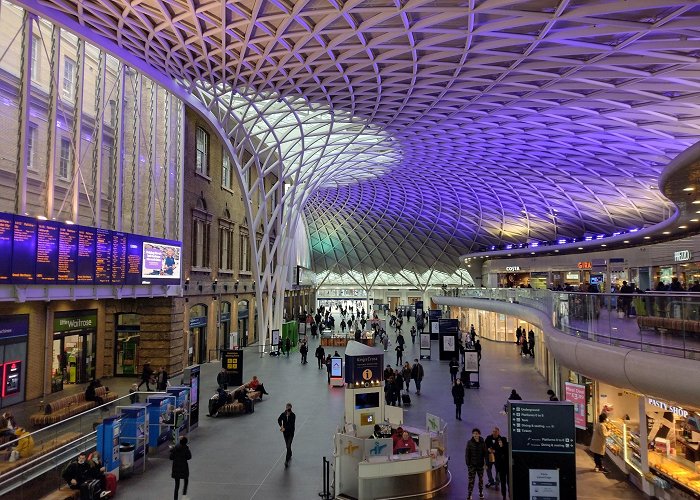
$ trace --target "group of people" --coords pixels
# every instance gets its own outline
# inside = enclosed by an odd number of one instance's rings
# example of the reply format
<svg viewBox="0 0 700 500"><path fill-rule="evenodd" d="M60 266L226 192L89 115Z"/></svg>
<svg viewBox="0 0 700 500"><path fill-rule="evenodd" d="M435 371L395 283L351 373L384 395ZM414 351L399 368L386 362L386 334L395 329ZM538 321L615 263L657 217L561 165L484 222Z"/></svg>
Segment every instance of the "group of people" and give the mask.
<svg viewBox="0 0 700 500"><path fill-rule="evenodd" d="M413 380L416 388L416 394L420 395L421 384L425 374L424 368L418 359L414 359L414 364L412 365L407 361L397 369L392 368L388 363L383 373L385 398L387 404L393 406L397 405L402 406L402 393L405 384L405 392L409 393L410 381Z"/></svg>
<svg viewBox="0 0 700 500"><path fill-rule="evenodd" d="M494 427L492 433L485 439L481 437L481 431L475 427L465 449L465 457L468 473L468 499L471 500L476 478L478 481L479 498L484 499L484 470L486 470L488 479L487 487L500 487L503 500L507 498L507 489L509 469L508 439L500 435L499 427ZM495 469L495 478L492 470Z"/></svg>
<svg viewBox="0 0 700 500"><path fill-rule="evenodd" d="M141 374L140 381L137 385L137 390L140 390L142 385L146 384L146 390L150 392L151 390L150 386L154 385L156 390L161 392L166 390L168 385L169 376L165 366L161 366L157 372L151 367L151 363L147 359L143 366Z"/></svg>
<svg viewBox="0 0 700 500"><path fill-rule="evenodd" d="M528 357L534 358L535 354L535 334L533 330L526 331L524 327L519 326L516 330L516 343L520 348L522 357Z"/></svg>

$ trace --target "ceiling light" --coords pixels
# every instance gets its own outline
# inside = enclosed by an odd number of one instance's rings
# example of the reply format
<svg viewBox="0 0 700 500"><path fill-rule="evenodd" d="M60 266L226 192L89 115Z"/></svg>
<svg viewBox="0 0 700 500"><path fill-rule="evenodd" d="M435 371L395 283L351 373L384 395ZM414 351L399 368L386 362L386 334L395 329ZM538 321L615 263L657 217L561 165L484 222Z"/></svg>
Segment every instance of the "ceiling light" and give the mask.
<svg viewBox="0 0 700 500"><path fill-rule="evenodd" d="M693 204L700 204L700 199L698 200L696 200L691 203Z"/></svg>
<svg viewBox="0 0 700 500"><path fill-rule="evenodd" d="M687 225L682 225L677 228L681 229L687 229Z"/></svg>
<svg viewBox="0 0 700 500"><path fill-rule="evenodd" d="M560 251L557 249L556 248L555 253L558 253Z"/></svg>
<svg viewBox="0 0 700 500"><path fill-rule="evenodd" d="M583 247L578 247L578 250L583 250Z"/></svg>
<svg viewBox="0 0 700 500"><path fill-rule="evenodd" d="M531 252L531 255L535 255L535 252Z"/></svg>
<svg viewBox="0 0 700 500"><path fill-rule="evenodd" d="M690 219L690 222L699 222L700 220L700 219L696 218L692 219Z"/></svg>
<svg viewBox="0 0 700 500"><path fill-rule="evenodd" d="M605 244L601 244L601 247L607 247L607 245Z"/></svg>
<svg viewBox="0 0 700 500"><path fill-rule="evenodd" d="M661 234L668 235L670 234L670 231L665 231Z"/></svg>
<svg viewBox="0 0 700 500"><path fill-rule="evenodd" d="M689 187L683 188L683 191L687 192L691 192L695 190L695 188L691 186L687 186Z"/></svg>
<svg viewBox="0 0 700 500"><path fill-rule="evenodd" d="M645 236L644 238L645 240L649 240L651 238L649 236Z"/></svg>
<svg viewBox="0 0 700 500"><path fill-rule="evenodd" d="M622 243L628 244L629 242L629 240L624 240L624 242Z"/></svg>

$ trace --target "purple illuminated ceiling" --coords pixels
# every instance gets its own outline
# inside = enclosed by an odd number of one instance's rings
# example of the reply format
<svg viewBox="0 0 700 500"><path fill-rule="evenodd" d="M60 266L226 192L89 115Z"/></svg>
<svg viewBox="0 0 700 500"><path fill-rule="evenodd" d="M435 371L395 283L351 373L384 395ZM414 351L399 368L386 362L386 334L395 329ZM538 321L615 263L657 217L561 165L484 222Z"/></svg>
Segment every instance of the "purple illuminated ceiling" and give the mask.
<svg viewBox="0 0 700 500"><path fill-rule="evenodd" d="M387 171L387 162L367 160L347 171L349 181L317 187L305 207L315 269L341 272L348 269L397 271L404 268L420 271L433 267L450 272L459 264L458 256L489 245L569 238L647 227L670 217L676 208L657 191L660 173L669 161L700 138L700 7L688 2L663 1L404 1L339 2L334 0L230 2L203 1L45 0L40 4L64 12L179 81L227 82L231 87L299 97L373 125L396 140L400 160ZM363 172L353 179L352 169Z"/></svg>

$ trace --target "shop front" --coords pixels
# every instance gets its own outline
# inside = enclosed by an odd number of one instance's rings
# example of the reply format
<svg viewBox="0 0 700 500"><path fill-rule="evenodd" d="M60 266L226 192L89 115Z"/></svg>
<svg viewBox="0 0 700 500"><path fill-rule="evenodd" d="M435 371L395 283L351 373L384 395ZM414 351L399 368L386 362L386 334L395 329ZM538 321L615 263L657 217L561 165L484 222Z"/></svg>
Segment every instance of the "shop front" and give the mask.
<svg viewBox="0 0 700 500"><path fill-rule="evenodd" d="M96 352L97 311L96 309L77 311L58 311L53 314L53 346L51 392L57 392L63 390L65 384L79 384L87 382L95 378Z"/></svg>
<svg viewBox="0 0 700 500"><path fill-rule="evenodd" d="M700 408L683 406L661 399L647 396L599 383L599 408L608 414L610 435L607 441L607 454L623 471L636 472L637 485L648 494L665 499L700 498L700 474L696 465L700 460Z"/></svg>
<svg viewBox="0 0 700 500"><path fill-rule="evenodd" d="M141 315L133 313L122 313L116 314L115 323L115 332L116 336L115 347L115 351L114 376L134 376L138 373L139 361L139 355Z"/></svg>
<svg viewBox="0 0 700 500"><path fill-rule="evenodd" d="M207 345L208 307L203 304L198 304L190 307L189 326L188 361L188 366L195 364L199 364L207 362Z"/></svg>
<svg viewBox="0 0 700 500"><path fill-rule="evenodd" d="M26 389L27 349L27 343L29 328L29 315L2 315L0 321L0 409L5 407L24 401Z"/></svg>

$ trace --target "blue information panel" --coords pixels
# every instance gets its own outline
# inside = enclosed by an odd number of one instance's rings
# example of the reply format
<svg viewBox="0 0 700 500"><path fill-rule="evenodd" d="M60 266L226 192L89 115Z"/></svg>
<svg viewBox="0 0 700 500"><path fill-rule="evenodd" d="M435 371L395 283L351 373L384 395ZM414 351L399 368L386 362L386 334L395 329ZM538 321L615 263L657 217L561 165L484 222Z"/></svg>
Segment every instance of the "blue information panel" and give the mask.
<svg viewBox="0 0 700 500"><path fill-rule="evenodd" d="M130 285L151 284L174 285L181 283L181 242L69 224L4 213L0 213L0 283L14 284L115 285Z"/></svg>

